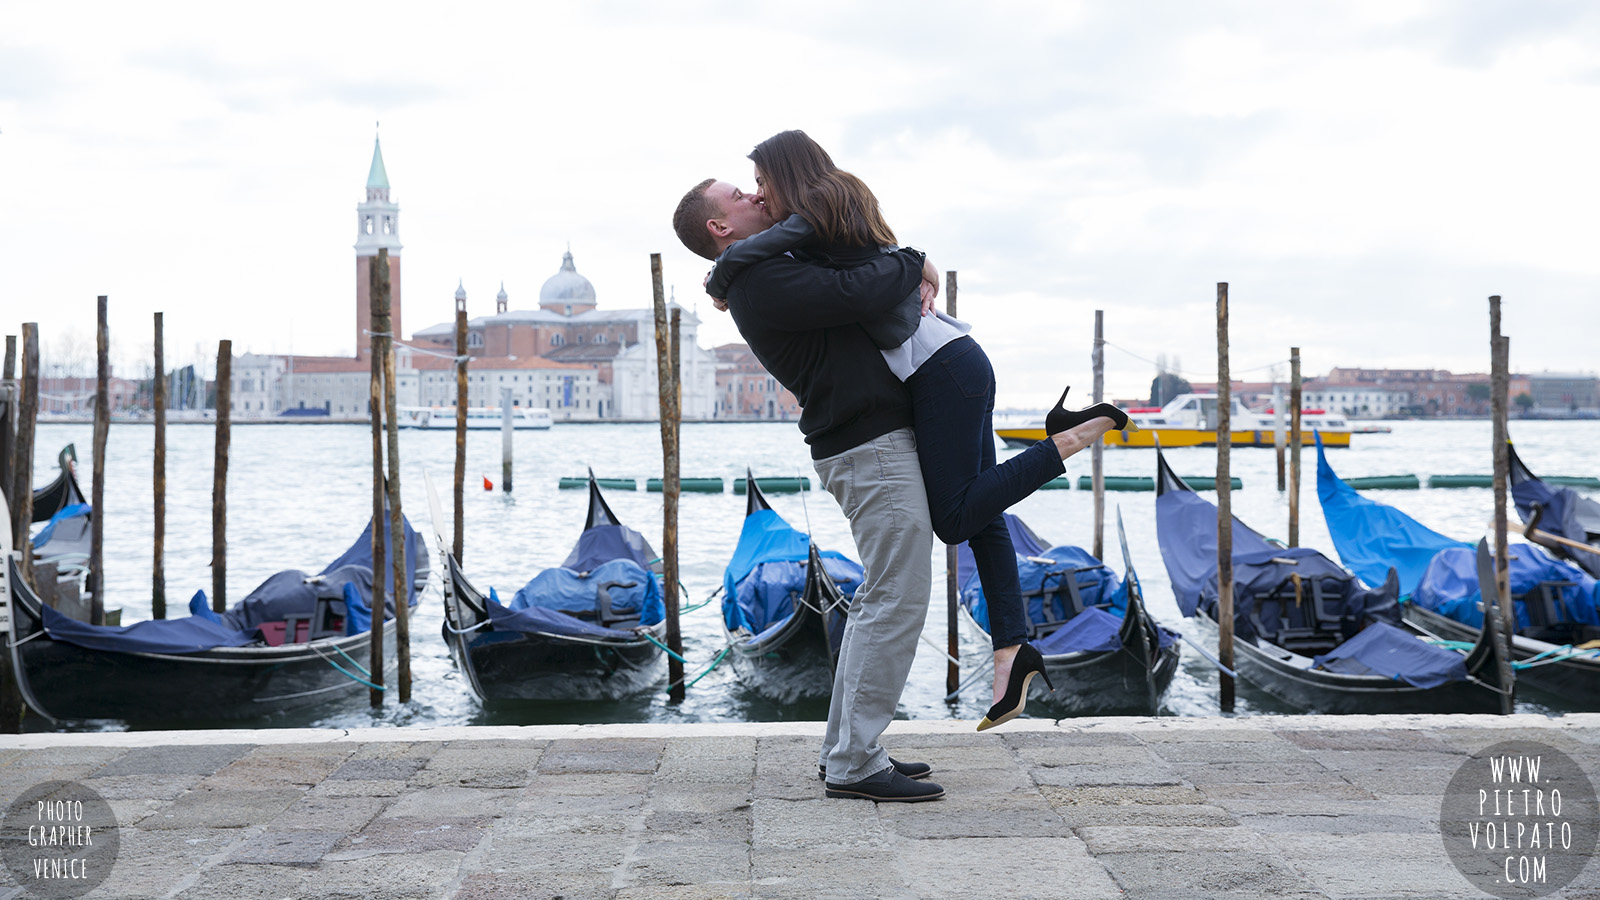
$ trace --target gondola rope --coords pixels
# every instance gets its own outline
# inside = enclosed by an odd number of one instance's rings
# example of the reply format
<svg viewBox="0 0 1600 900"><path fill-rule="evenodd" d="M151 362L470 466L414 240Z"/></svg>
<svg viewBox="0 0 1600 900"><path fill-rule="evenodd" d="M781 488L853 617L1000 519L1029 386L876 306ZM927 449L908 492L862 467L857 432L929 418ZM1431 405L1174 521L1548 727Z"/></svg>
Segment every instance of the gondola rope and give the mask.
<svg viewBox="0 0 1600 900"><path fill-rule="evenodd" d="M384 686L376 684L357 676L340 666L335 660L324 655L316 647L308 645L312 652L342 674L351 679L374 690L383 691L388 689Z"/></svg>
<svg viewBox="0 0 1600 900"><path fill-rule="evenodd" d="M665 644L648 633L641 632L642 636L657 646L674 659L681 663L688 665L688 661L683 657L671 649Z"/></svg>

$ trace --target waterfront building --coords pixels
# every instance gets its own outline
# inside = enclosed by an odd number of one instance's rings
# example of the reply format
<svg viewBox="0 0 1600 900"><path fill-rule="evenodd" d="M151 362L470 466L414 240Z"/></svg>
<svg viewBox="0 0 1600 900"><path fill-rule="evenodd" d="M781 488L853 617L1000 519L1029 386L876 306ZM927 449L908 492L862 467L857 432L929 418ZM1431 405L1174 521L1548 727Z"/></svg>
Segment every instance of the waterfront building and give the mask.
<svg viewBox="0 0 1600 900"><path fill-rule="evenodd" d="M716 400L713 415L719 419L786 420L798 419L800 407L794 395L767 372L745 343L732 343L718 346L713 350L716 360Z"/></svg>

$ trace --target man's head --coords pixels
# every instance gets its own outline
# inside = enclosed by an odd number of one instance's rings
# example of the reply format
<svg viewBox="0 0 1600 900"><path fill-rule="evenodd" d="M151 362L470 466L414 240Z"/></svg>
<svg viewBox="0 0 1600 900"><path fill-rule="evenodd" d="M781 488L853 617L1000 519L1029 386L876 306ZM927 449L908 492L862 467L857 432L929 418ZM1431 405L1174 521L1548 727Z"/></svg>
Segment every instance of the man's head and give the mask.
<svg viewBox="0 0 1600 900"><path fill-rule="evenodd" d="M673 226L681 242L694 253L708 259L715 259L723 249L734 242L765 230L774 223L758 195L748 195L729 183L708 179L693 187L681 200L673 217Z"/></svg>

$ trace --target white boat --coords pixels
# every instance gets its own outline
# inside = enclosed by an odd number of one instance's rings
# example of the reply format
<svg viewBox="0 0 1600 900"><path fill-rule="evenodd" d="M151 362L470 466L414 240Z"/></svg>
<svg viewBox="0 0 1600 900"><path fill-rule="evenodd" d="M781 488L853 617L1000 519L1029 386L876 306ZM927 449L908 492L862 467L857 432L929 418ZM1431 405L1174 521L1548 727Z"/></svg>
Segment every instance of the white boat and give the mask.
<svg viewBox="0 0 1600 900"><path fill-rule="evenodd" d="M399 407L399 427L435 430L453 430L456 426L456 407ZM518 430L549 429L552 424L552 416L548 409L540 407L513 407L511 411L512 427ZM470 430L499 430L502 426L502 410L498 407L468 407L466 427Z"/></svg>
<svg viewBox="0 0 1600 900"><path fill-rule="evenodd" d="M1163 447L1215 446L1218 398L1215 394L1184 393L1160 408L1134 408L1127 410L1131 420L1141 427L1137 432L1111 431L1103 439L1106 446L1153 447L1158 436ZM1234 396L1230 421L1232 446L1274 447L1274 417L1270 410L1251 411ZM1301 440L1309 446L1314 431L1320 432L1325 446L1349 447L1352 434L1357 432L1346 418L1319 409L1301 410ZM1008 446L1027 446L1046 437L1042 421L1035 420L1029 427L996 427L995 431ZM1360 430L1361 432L1388 431L1386 426ZM1283 425L1286 435L1289 424L1287 413Z"/></svg>

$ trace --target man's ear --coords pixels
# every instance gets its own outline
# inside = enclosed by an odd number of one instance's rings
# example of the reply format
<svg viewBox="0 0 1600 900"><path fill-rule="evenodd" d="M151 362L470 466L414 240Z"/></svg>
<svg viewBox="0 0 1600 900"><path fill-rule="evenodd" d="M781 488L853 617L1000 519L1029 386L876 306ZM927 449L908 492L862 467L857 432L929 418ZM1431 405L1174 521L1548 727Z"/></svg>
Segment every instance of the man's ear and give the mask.
<svg viewBox="0 0 1600 900"><path fill-rule="evenodd" d="M720 239L729 237L733 229L723 219L708 219L706 225L713 236Z"/></svg>

